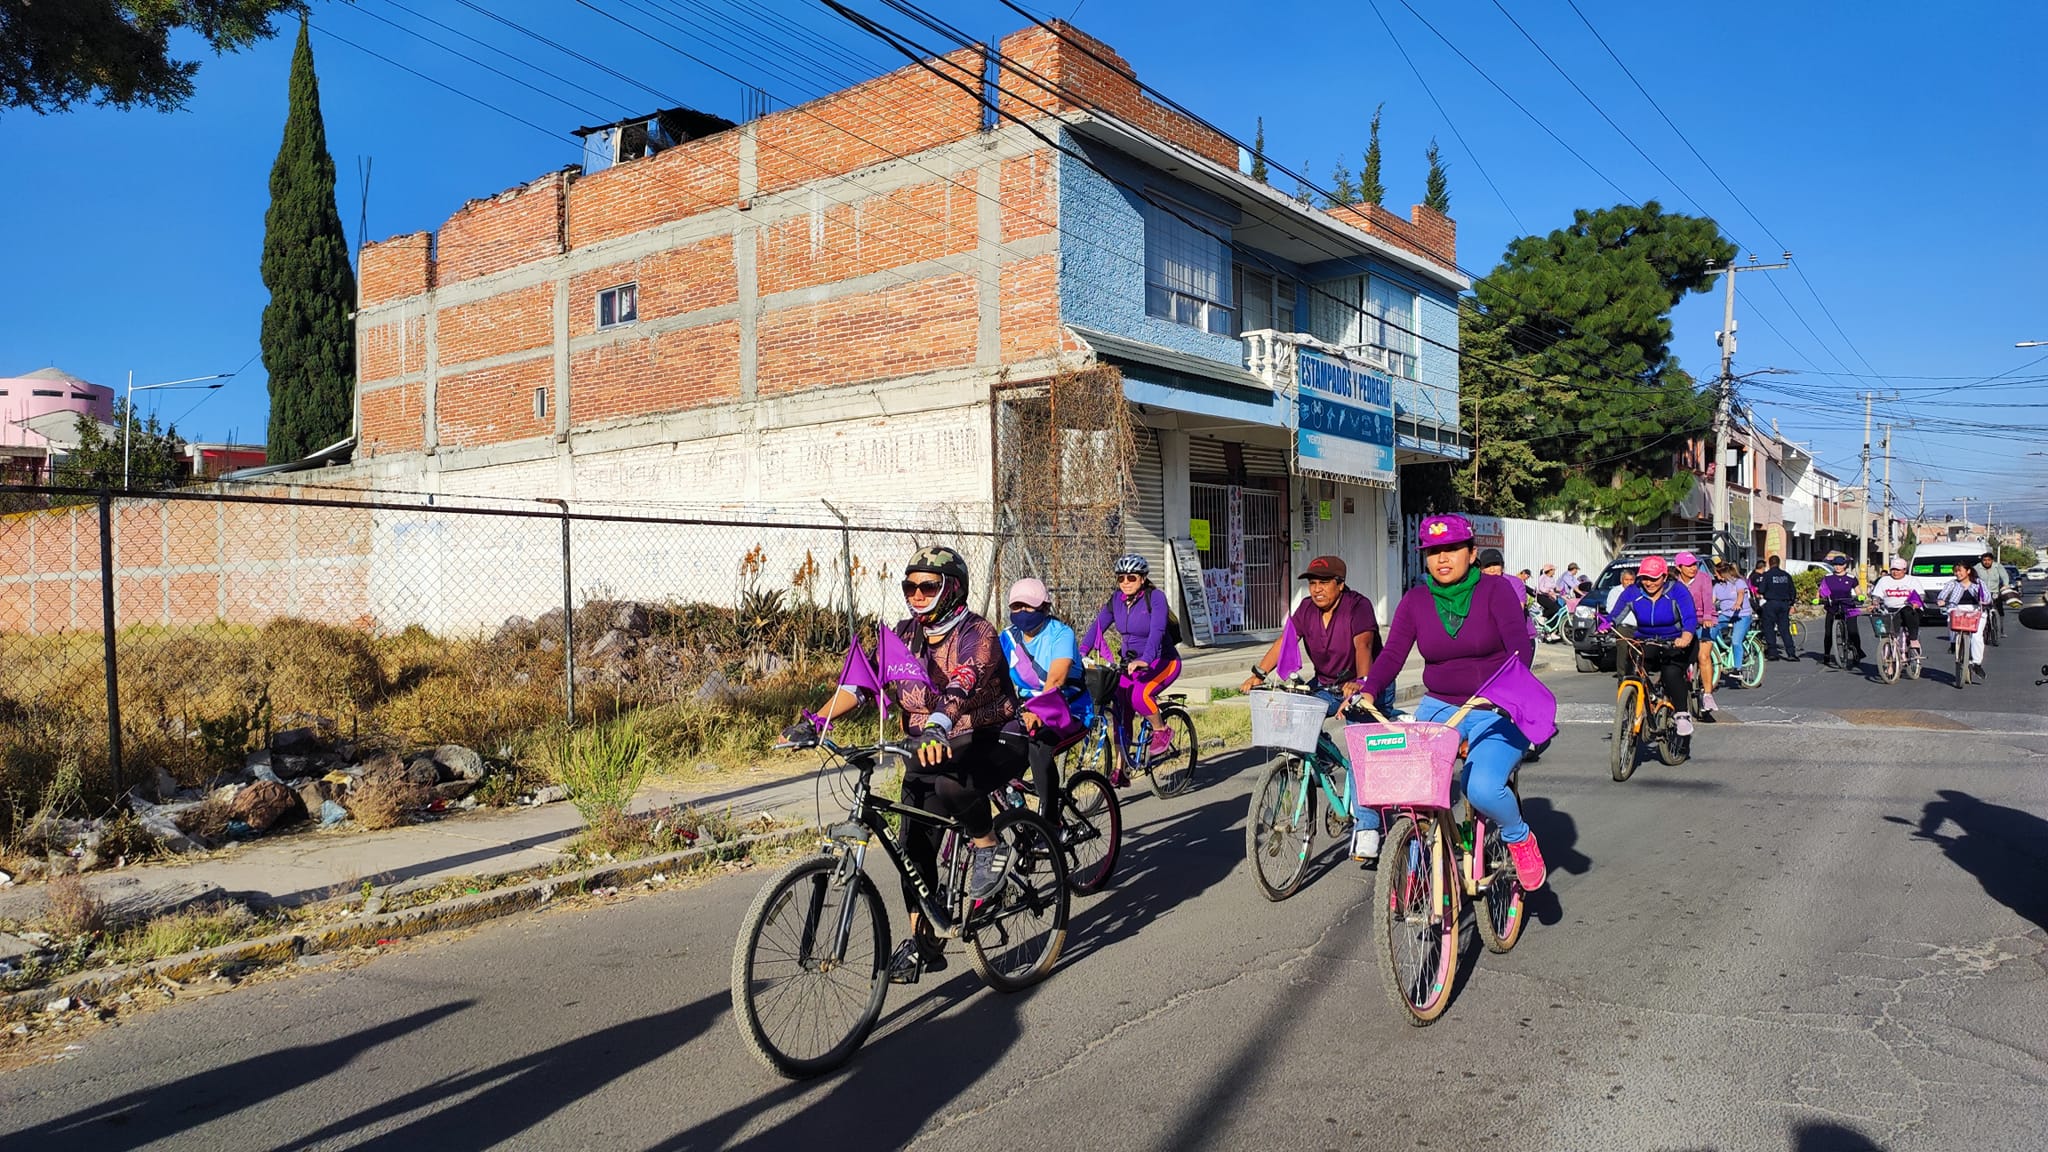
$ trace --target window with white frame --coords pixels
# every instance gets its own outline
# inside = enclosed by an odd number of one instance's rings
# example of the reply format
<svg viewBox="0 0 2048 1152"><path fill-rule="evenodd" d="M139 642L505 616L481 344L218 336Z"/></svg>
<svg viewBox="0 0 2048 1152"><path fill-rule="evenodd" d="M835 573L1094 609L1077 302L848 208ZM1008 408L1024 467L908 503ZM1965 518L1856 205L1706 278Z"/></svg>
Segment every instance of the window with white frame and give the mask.
<svg viewBox="0 0 2048 1152"><path fill-rule="evenodd" d="M629 283L605 289L599 292L597 298L597 323L600 328L612 327L637 321L637 283Z"/></svg>
<svg viewBox="0 0 2048 1152"><path fill-rule="evenodd" d="M1238 323L1238 333L1269 329L1285 332L1295 332L1296 287L1293 279L1239 264L1236 268L1236 292Z"/></svg>
<svg viewBox="0 0 2048 1152"><path fill-rule="evenodd" d="M1232 335L1234 327L1231 291L1232 266L1227 245L1222 238L1227 226L1207 221L1192 210L1178 205L1170 207L1147 203L1144 213L1147 314L1221 335Z"/></svg>
<svg viewBox="0 0 2048 1152"><path fill-rule="evenodd" d="M1317 338L1340 347L1362 359L1381 364L1392 374L1415 379L1420 342L1417 333L1417 300L1415 292L1382 277L1361 275L1332 280L1311 288L1309 332Z"/></svg>

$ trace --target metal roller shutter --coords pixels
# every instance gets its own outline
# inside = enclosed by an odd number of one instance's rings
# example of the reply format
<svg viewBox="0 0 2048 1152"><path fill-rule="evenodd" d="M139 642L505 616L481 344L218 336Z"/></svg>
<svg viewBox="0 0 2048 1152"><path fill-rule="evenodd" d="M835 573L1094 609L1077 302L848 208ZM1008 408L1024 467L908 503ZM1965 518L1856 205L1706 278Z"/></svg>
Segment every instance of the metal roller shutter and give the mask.
<svg viewBox="0 0 2048 1152"><path fill-rule="evenodd" d="M1152 563L1155 573L1167 571L1167 533L1164 521L1163 472L1160 447L1156 433L1150 428L1140 427L1135 430L1135 454L1132 469L1134 503L1125 522L1125 546L1128 550L1144 556Z"/></svg>
<svg viewBox="0 0 2048 1152"><path fill-rule="evenodd" d="M1249 445L1244 445L1242 451L1246 477L1283 478L1289 476L1291 471L1289 453L1283 448Z"/></svg>

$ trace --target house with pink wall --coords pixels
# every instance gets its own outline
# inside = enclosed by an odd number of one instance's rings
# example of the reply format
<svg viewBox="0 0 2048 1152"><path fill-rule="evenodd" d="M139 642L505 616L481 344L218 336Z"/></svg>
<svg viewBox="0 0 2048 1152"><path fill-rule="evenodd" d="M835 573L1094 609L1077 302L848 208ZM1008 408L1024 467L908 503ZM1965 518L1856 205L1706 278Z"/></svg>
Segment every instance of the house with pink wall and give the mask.
<svg viewBox="0 0 2048 1152"><path fill-rule="evenodd" d="M112 422L114 389L91 383L54 366L21 375L0 378L0 471L13 480L36 480L47 473L51 451L50 440L32 424L48 429L49 417L84 413L104 423Z"/></svg>

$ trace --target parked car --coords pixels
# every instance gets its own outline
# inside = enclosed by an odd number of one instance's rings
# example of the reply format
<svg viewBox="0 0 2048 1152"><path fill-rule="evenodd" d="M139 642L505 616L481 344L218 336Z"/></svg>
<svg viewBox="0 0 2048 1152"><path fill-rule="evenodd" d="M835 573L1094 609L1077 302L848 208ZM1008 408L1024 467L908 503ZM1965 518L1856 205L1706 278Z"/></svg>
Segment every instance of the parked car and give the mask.
<svg viewBox="0 0 2048 1152"><path fill-rule="evenodd" d="M1614 659L1614 633L1599 626L1607 619L1605 610L1612 591L1620 586L1623 573L1635 573L1640 563L1639 557L1623 557L1610 562L1594 581L1592 592L1573 609L1569 625L1569 635L1574 651L1576 669L1581 672L1612 670Z"/></svg>

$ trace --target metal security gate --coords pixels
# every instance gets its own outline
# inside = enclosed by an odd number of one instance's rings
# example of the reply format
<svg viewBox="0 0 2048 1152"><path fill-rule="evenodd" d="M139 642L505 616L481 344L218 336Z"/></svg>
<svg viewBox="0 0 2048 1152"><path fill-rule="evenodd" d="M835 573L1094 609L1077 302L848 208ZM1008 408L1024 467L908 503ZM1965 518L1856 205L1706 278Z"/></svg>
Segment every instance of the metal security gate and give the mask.
<svg viewBox="0 0 2048 1152"><path fill-rule="evenodd" d="M1190 485L1191 517L1209 524L1208 547L1199 548L1213 628L1218 635L1273 631L1282 627L1288 606L1286 507L1282 492L1234 485L1195 483Z"/></svg>

